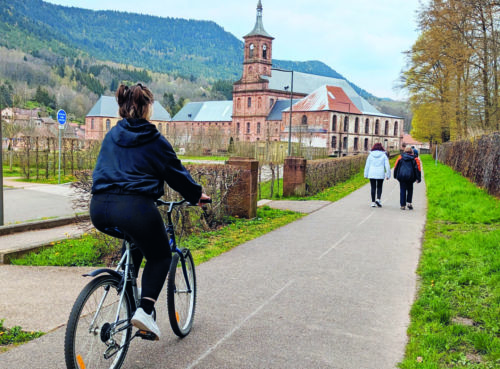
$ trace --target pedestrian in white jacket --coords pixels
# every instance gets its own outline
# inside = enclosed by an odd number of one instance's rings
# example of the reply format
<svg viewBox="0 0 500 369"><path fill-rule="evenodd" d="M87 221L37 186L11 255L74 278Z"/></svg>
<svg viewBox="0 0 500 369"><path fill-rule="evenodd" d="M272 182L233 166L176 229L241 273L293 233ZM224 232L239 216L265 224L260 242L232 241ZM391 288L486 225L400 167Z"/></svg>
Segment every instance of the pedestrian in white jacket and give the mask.
<svg viewBox="0 0 500 369"><path fill-rule="evenodd" d="M365 165L364 173L364 177L370 179L372 207L382 207L381 198L383 183L384 178L389 179L391 174L391 171L389 161L385 151L381 143L375 143L372 148Z"/></svg>

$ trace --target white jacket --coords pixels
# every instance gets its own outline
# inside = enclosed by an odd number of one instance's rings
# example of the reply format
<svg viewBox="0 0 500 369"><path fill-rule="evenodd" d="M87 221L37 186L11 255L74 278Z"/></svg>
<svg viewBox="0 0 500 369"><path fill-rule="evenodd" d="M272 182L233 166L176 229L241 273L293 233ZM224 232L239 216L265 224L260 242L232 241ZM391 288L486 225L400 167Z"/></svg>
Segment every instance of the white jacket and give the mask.
<svg viewBox="0 0 500 369"><path fill-rule="evenodd" d="M387 156L385 152L376 150L370 152L365 165L364 174L364 178L375 179L383 179L385 178L389 179L391 175L391 171L389 161Z"/></svg>

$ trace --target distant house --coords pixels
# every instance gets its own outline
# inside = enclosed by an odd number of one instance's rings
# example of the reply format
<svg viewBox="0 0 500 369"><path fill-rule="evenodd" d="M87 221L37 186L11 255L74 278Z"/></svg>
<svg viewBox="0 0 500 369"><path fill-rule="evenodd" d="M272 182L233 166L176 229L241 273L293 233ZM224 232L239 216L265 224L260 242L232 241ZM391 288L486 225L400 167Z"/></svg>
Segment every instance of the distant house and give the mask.
<svg viewBox="0 0 500 369"><path fill-rule="evenodd" d="M406 144L408 146L413 146L419 150L423 148L425 149L429 149L429 143L427 142L424 143L416 140L409 134L403 134L403 138L402 143Z"/></svg>
<svg viewBox="0 0 500 369"><path fill-rule="evenodd" d="M107 132L122 119L118 114L119 108L115 98L110 96L101 96L100 98L85 117L85 139L102 140ZM153 105L153 112L150 121L155 124L160 133L165 134L167 125L171 120L170 114L168 112L159 102L155 101Z"/></svg>

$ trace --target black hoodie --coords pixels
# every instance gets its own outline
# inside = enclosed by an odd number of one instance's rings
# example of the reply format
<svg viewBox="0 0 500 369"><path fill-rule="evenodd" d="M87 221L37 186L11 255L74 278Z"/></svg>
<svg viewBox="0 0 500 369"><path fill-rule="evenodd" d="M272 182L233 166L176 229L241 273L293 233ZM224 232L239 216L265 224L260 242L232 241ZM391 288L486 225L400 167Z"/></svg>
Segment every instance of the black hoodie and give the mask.
<svg viewBox="0 0 500 369"><path fill-rule="evenodd" d="M164 194L164 181L192 204L196 204L201 197L202 189L193 179L177 157L170 143L161 135L153 124L143 119L122 119L105 135L93 174L93 180L92 193L135 194L146 195L156 200Z"/></svg>
<svg viewBox="0 0 500 369"><path fill-rule="evenodd" d="M404 153L397 159L394 170L394 178L401 182L410 182L412 183L416 181L421 181L421 174L417 164L414 156Z"/></svg>

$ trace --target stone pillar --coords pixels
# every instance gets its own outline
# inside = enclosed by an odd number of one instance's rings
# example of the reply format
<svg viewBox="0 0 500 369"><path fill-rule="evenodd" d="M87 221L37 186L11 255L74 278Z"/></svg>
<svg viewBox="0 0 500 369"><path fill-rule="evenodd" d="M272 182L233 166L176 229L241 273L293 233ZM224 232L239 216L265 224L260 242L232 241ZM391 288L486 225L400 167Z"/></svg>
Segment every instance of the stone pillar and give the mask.
<svg viewBox="0 0 500 369"><path fill-rule="evenodd" d="M304 196L306 191L306 168L307 160L301 157L287 157L284 162L283 183L283 197L298 196Z"/></svg>
<svg viewBox="0 0 500 369"><path fill-rule="evenodd" d="M251 158L232 157L228 160L227 164L241 170L240 178L237 184L228 191L228 211L230 215L250 219L256 217L257 203L258 161Z"/></svg>

